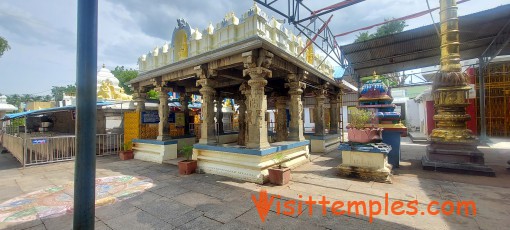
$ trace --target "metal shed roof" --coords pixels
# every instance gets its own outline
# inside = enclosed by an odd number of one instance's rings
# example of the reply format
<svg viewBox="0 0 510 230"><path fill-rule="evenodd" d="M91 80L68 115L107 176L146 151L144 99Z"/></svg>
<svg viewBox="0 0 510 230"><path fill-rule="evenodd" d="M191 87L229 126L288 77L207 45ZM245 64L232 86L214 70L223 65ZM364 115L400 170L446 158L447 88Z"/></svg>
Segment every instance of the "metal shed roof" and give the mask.
<svg viewBox="0 0 510 230"><path fill-rule="evenodd" d="M76 106L72 105L74 106L67 106L50 108L44 109L27 111L23 112L7 114L2 118L0 119L4 120L8 120L23 117L35 116L54 112L67 111L75 110ZM103 106L112 105L115 103L109 102L97 102L97 106Z"/></svg>
<svg viewBox="0 0 510 230"><path fill-rule="evenodd" d="M350 65L359 76L365 76L370 75L375 71L379 74L395 72L437 65L439 64L440 56L440 41L433 24L430 25L379 38L347 45L340 47ZM465 60L479 57L491 43L501 29L510 19L510 5L504 5L492 9L464 16L459 17L460 45L461 58ZM510 54L510 48L508 46L501 51L500 55L505 55Z"/></svg>

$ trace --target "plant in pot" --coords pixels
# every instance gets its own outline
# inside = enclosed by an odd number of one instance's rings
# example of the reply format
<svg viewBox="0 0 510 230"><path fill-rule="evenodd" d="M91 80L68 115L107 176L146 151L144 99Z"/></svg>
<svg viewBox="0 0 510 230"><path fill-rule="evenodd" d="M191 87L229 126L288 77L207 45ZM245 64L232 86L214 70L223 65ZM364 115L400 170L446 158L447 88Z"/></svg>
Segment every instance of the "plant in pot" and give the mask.
<svg viewBox="0 0 510 230"><path fill-rule="evenodd" d="M348 138L349 142L364 143L368 143L378 141L381 139L381 133L382 129L371 127L366 126L375 118L371 111L364 110L360 109L355 109L351 111L351 115L349 125L347 126L348 132Z"/></svg>
<svg viewBox="0 0 510 230"><path fill-rule="evenodd" d="M283 185L287 184L290 180L291 175L291 171L290 168L286 167L282 167L281 163L282 163L285 158L283 154L281 153L277 153L273 159L278 165L277 167L269 168L268 167L269 179L270 183L277 185Z"/></svg>
<svg viewBox="0 0 510 230"><path fill-rule="evenodd" d="M179 174L184 175L188 175L194 173L197 167L197 162L198 161L190 159L192 158L193 150L193 146L184 146L180 151L180 153L187 159L182 161L178 162Z"/></svg>
<svg viewBox="0 0 510 230"><path fill-rule="evenodd" d="M132 141L129 141L123 144L123 152L122 150L119 154L120 159L123 160L129 160L134 158L134 154L132 148Z"/></svg>

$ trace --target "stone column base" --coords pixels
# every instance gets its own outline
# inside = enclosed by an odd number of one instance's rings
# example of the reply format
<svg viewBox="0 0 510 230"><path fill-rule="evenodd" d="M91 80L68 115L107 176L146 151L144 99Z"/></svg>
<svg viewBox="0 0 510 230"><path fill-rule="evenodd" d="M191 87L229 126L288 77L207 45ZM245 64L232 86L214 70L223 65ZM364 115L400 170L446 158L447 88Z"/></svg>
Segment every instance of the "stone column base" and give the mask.
<svg viewBox="0 0 510 230"><path fill-rule="evenodd" d="M158 136L157 135L156 140L160 141L164 141L172 139L170 138L172 137L168 135L164 135L162 136Z"/></svg>
<svg viewBox="0 0 510 230"><path fill-rule="evenodd" d="M430 170L472 174L495 177L495 173L492 169L484 164L484 158L483 153L478 150L476 145L452 143L453 144L443 143L433 143L427 146L427 153L422 159L422 166L424 170Z"/></svg>
<svg viewBox="0 0 510 230"><path fill-rule="evenodd" d="M283 154L284 158L281 164L285 167L294 168L303 164L309 162L308 140L301 142L292 142L262 150L233 147L216 146L199 144L194 145L193 159L198 160L198 169L203 172L213 174L234 178L255 183L262 184L268 181L268 168L277 166L279 164L275 160L276 154Z"/></svg>
<svg viewBox="0 0 510 230"><path fill-rule="evenodd" d="M341 134L332 134L330 135L318 136L310 135L308 138L310 139L311 145L310 143L311 152L316 153L326 153L331 151L337 148L341 140L340 135Z"/></svg>

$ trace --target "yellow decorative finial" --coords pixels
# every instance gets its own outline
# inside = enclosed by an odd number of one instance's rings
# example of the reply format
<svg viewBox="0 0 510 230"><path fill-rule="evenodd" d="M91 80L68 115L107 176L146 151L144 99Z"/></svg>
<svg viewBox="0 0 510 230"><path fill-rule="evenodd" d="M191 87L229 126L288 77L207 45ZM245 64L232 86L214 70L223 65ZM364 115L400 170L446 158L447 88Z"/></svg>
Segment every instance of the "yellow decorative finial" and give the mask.
<svg viewBox="0 0 510 230"><path fill-rule="evenodd" d="M374 80L378 80L379 76L377 75L376 71L373 72Z"/></svg>

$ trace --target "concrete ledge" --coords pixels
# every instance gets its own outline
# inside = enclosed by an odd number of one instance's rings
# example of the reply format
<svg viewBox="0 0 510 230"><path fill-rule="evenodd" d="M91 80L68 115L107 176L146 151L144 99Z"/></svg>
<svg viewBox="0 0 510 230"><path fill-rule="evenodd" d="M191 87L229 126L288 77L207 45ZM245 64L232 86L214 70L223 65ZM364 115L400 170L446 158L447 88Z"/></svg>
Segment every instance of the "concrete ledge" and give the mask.
<svg viewBox="0 0 510 230"><path fill-rule="evenodd" d="M164 145L177 144L177 140L175 139L171 139L163 141L156 140L150 139L133 139L132 142L135 143L142 143L149 144L160 145Z"/></svg>
<svg viewBox="0 0 510 230"><path fill-rule="evenodd" d="M157 163L163 163L163 161L177 158L177 152L178 140L161 141L153 140L137 139L133 139L134 160L135 159Z"/></svg>
<svg viewBox="0 0 510 230"><path fill-rule="evenodd" d="M218 136L219 144L222 144L233 143L237 142L238 138L238 134L237 132L235 133L229 133L221 134Z"/></svg>
<svg viewBox="0 0 510 230"><path fill-rule="evenodd" d="M215 145L197 144L194 145L194 149L210 150L213 151L226 152L242 154L251 155L262 156L271 154L277 152L283 151L294 148L307 145L311 142L307 140L303 141L297 142L280 142L272 143L270 148L264 149L249 149L244 147L228 146Z"/></svg>
<svg viewBox="0 0 510 230"><path fill-rule="evenodd" d="M193 158L198 161L198 167L202 172L225 176L251 182L262 184L268 181L268 168L278 165L278 163L275 159L276 154L282 154L284 158L281 164L286 167L294 168L309 161L309 156L308 142L298 144L300 145L294 145L288 144L287 147L279 146L280 148L274 147L270 149L281 150L261 155L241 153L233 149L248 150L232 147L212 148L203 148L203 146L199 146L193 150ZM221 151L223 150L230 150L228 151ZM256 150L249 150L252 152ZM218 147L220 146L211 146Z"/></svg>
<svg viewBox="0 0 510 230"><path fill-rule="evenodd" d="M328 135L318 136L310 135L305 138L310 139L311 145L311 152L318 153L325 153L334 150L340 142L341 140L341 135L339 134L330 134Z"/></svg>

